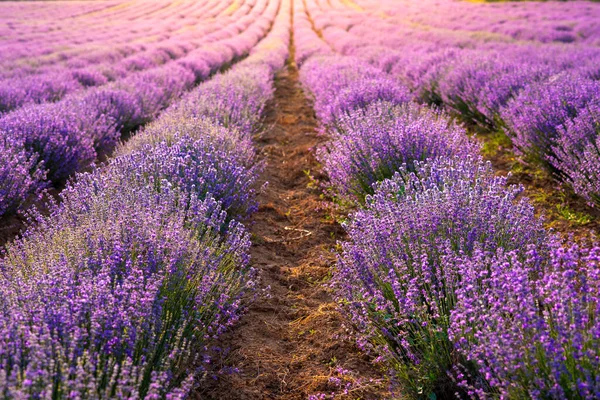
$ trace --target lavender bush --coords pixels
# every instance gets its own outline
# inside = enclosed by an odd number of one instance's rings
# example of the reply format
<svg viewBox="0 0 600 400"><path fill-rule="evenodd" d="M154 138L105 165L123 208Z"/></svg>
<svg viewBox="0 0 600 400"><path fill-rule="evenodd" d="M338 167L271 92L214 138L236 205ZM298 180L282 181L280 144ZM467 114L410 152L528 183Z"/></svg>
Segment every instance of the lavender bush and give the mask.
<svg viewBox="0 0 600 400"><path fill-rule="evenodd" d="M488 127L494 127L498 125L500 110L525 87L550 75L551 69L537 63L525 63L522 54L514 54L506 51L501 54L482 52L482 54L477 53L454 61L452 68L439 79L437 85L437 91L445 105L460 113L464 118Z"/></svg>
<svg viewBox="0 0 600 400"><path fill-rule="evenodd" d="M600 206L600 105L592 105L582 110L577 117L566 122L564 126L560 127L556 144L552 149L554 156L549 160L554 169L560 172L562 178L574 188L575 192L587 200L591 205Z"/></svg>
<svg viewBox="0 0 600 400"><path fill-rule="evenodd" d="M374 78L370 79L361 79L351 82L338 93L335 96L332 102L326 105L321 114L324 114L323 123L336 125L337 120L350 114L354 111L366 107L375 102L381 101L397 105L405 104L411 101L412 97L406 88L390 78Z"/></svg>
<svg viewBox="0 0 600 400"><path fill-rule="evenodd" d="M385 81L386 75L380 70L354 57L326 56L320 56L311 58L302 65L300 78L304 86L309 89L313 96L315 101L314 106L317 116L323 124L327 125L333 122L334 117L331 113L331 106L340 92L350 87L350 85L357 85L361 80L382 79ZM401 93L399 94L403 99L405 94ZM356 96L360 96L360 93L355 93ZM348 93L351 97L352 93Z"/></svg>
<svg viewBox="0 0 600 400"><path fill-rule="evenodd" d="M181 101L168 110L168 113L176 116L182 119L196 117L208 118L223 126L237 129L242 132L252 133L257 128L262 115L262 111L267 103L273 96L273 89L271 83L271 71L263 67L257 66L253 67L238 67L231 73L216 76L215 78L191 92Z"/></svg>
<svg viewBox="0 0 600 400"><path fill-rule="evenodd" d="M68 71L61 71L63 72L48 74L41 76L34 75L18 79L9 79L0 82L0 113L7 112L27 104L36 103L52 102L61 99L65 94L79 90L83 87L78 80Z"/></svg>
<svg viewBox="0 0 600 400"><path fill-rule="evenodd" d="M134 129L141 119L141 109L135 95L125 90L105 88L86 93L68 102L68 107L77 111L80 126L82 130L92 138L95 151L99 154L106 154L111 152L120 140L122 133Z"/></svg>
<svg viewBox="0 0 600 400"><path fill-rule="evenodd" d="M190 71L178 65L172 65L170 64L164 67L152 69L141 73L130 76L118 83L117 88L121 88L133 94L136 98L137 104L140 110L139 117L135 124L140 125L148 122L156 118L159 112L170 105L195 83L195 75Z"/></svg>
<svg viewBox="0 0 600 400"><path fill-rule="evenodd" d="M330 179L333 190L343 198L363 203L366 195L373 194L373 184L393 176L395 172L405 168L413 171L415 162L429 159L458 156L462 157L475 156L478 152L478 145L467 137L464 128L456 124L443 113L412 104L398 105L383 101L374 103L363 109L359 109L340 118L336 123L336 129L331 140L317 150L317 157Z"/></svg>
<svg viewBox="0 0 600 400"><path fill-rule="evenodd" d="M214 199L201 200L163 185L160 192L140 183L136 168L123 169L123 163L113 163L106 172L80 175L77 185L65 188L61 205L55 208L51 217L38 219L38 227L28 232L25 238L10 246L2 266L2 344L0 354L0 388L13 396L98 397L161 395L191 387L190 374L200 372L187 369L201 364L205 342L234 321L238 297L248 280L247 254L248 238L240 224L229 224L225 238L219 232L226 216ZM186 198L190 205L184 210L179 203Z"/></svg>
<svg viewBox="0 0 600 400"><path fill-rule="evenodd" d="M524 259L513 251L500 251L496 254L476 253L474 257L458 266L463 282L456 292L456 305L451 317L450 338L456 343L458 351L467 360L475 364L484 380L469 383L466 379L461 382L475 396L482 398L490 397L548 399L592 399L600 396L600 320L598 316L600 309L600 247L588 249L572 245L566 247L554 244L549 258L542 256L533 247Z"/></svg>
<svg viewBox="0 0 600 400"><path fill-rule="evenodd" d="M18 210L28 199L35 198L45 186L45 171L42 164L38 163L36 155L30 155L26 152L22 141L0 132L0 216L9 215Z"/></svg>
<svg viewBox="0 0 600 400"><path fill-rule="evenodd" d="M524 199L516 200L522 188L506 185L506 178L495 177L489 164L468 158L441 159L428 163L415 162L414 173L405 168L392 178L379 184L374 195L367 198L367 207L353 215L347 227L350 242L344 243L335 273L334 284L339 302L359 334L360 343L386 361L403 388L411 397L452 395L457 388L447 376L457 358L453 344L448 336L450 317L457 300L456 292L462 285L462 277L455 259L471 256L475 251L494 252L498 249L521 251L529 246L542 247L550 237L534 214L533 207Z"/></svg>
<svg viewBox="0 0 600 400"><path fill-rule="evenodd" d="M78 122L79 118L77 111L62 103L48 104L26 106L5 116L0 119L0 130L15 138L22 138L27 152L30 157L38 157L39 161L43 161L43 167L48 171L47 178L52 182L58 182L62 181L95 159L96 155L93 146L93 141L91 137L83 132Z"/></svg>
<svg viewBox="0 0 600 400"><path fill-rule="evenodd" d="M128 164L129 169L134 169L159 191L167 181L169 186L174 186L188 192L192 192L201 199L212 197L221 203L222 209L227 212L227 220L244 218L256 209L255 190L258 167L254 160L254 153L251 142L236 132L215 125L211 122L201 119L174 119L166 117L152 124L144 133L137 136L118 152L129 154L116 162Z"/></svg>
<svg viewBox="0 0 600 400"><path fill-rule="evenodd" d="M155 118L158 112L169 104L193 83L193 74L179 67L148 71L131 77L121 85L125 90L102 89L64 100L58 103L26 106L6 115L0 119L0 129L15 137L25 137L25 147L30 154L38 154L48 172L48 178L53 182L61 182L87 165L97 157L96 150L106 152L115 146L124 127L133 127Z"/></svg>
<svg viewBox="0 0 600 400"><path fill-rule="evenodd" d="M589 79L583 78L578 75L562 74L551 79L527 87L501 111L501 115L508 128L508 133L512 136L514 144L520 152L531 156L549 167L547 160L553 156L552 147L556 142L560 126L577 116L580 110L592 103L597 103L600 96L600 83Z"/></svg>

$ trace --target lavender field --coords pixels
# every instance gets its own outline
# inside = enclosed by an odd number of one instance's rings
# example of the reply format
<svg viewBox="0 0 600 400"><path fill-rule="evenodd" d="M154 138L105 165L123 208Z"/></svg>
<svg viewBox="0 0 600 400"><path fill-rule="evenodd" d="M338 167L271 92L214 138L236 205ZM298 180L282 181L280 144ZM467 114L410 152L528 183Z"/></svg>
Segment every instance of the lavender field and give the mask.
<svg viewBox="0 0 600 400"><path fill-rule="evenodd" d="M593 399L600 399L600 97L600 3L587 1L347 0L76 0L72 1L0 1L0 398L13 399Z"/></svg>

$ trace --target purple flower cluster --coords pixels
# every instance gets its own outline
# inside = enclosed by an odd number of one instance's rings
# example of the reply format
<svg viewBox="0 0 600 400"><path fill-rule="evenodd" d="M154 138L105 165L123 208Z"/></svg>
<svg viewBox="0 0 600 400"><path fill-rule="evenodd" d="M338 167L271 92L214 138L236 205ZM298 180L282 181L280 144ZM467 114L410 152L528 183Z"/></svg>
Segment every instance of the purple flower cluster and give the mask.
<svg viewBox="0 0 600 400"><path fill-rule="evenodd" d="M299 66L309 59L319 55L332 55L333 53L329 45L319 38L318 34L313 28L312 23L305 8L304 2L293 2L293 16L294 20L293 33L296 44L295 49L295 61Z"/></svg>
<svg viewBox="0 0 600 400"><path fill-rule="evenodd" d="M78 111L81 129L92 137L94 150L99 154L110 154L120 139L122 132L128 132L134 129L139 124L142 117L141 103L139 95L123 89L109 87L90 91L66 105Z"/></svg>
<svg viewBox="0 0 600 400"><path fill-rule="evenodd" d="M63 97L68 93L79 90L83 87L77 79L71 74L64 74L57 73L42 77L30 76L19 79L10 79L0 83L0 114L22 106L29 103L39 103L56 101Z"/></svg>
<svg viewBox="0 0 600 400"><path fill-rule="evenodd" d="M317 150L316 154L337 193L343 197L363 203L366 195L373 194L373 184L393 176L395 172L405 167L412 171L415 162L433 158L450 158L454 156L466 157L478 155L479 146L468 138L464 129L450 120L444 113L421 107L414 104L395 105L386 101L380 101L341 117L335 123L336 128L330 141Z"/></svg>
<svg viewBox="0 0 600 400"><path fill-rule="evenodd" d="M427 0L413 3L403 3L401 8L393 1L360 0L358 3L370 11L377 11L386 15L391 22L406 21L436 33L449 35L459 33L465 36L487 33L491 36L504 40L514 40L544 43L584 43L595 46L600 42L599 23L600 11L598 7L585 1L577 1L565 3L555 2L536 3L532 2L506 3L498 2L482 2L477 4L457 3L446 1Z"/></svg>
<svg viewBox="0 0 600 400"><path fill-rule="evenodd" d="M552 166L562 174L563 179L573 187L576 193L589 201L591 205L600 206L600 107L594 104L580 111L579 115L572 120L567 121L564 125L559 128L559 134L552 151L555 156L548 159Z"/></svg>
<svg viewBox="0 0 600 400"><path fill-rule="evenodd" d="M411 101L412 97L406 88L395 81L387 77L378 77L370 79L359 79L351 82L336 95L326 112L330 115L331 123L335 123L339 119L352 113L353 111L362 109L374 102L381 101L393 104L404 104ZM324 122L328 122L326 118Z"/></svg>
<svg viewBox="0 0 600 400"><path fill-rule="evenodd" d="M411 97L407 90L401 84L390 79L380 70L356 58L350 57L328 56L310 58L301 68L301 80L304 86L308 88L314 97L314 107L317 115L324 125L335 124L336 119L357 109L365 107L371 102L383 100L396 104L402 104L410 101Z"/></svg>
<svg viewBox="0 0 600 400"><path fill-rule="evenodd" d="M45 180L45 171L41 168L35 156L29 156L25 150L23 143L14 138L3 135L0 139L0 215L10 215L21 207L25 201L39 194L44 187L42 182Z"/></svg>
<svg viewBox="0 0 600 400"><path fill-rule="evenodd" d="M513 142L519 151L532 156L542 161L546 161L552 155L552 147L559 135L560 126L577 116L582 109L592 104L597 104L600 100L600 83L592 80L569 74L563 74L527 87L518 96L511 100L501 112L502 118L508 126L509 132L514 135Z"/></svg>
<svg viewBox="0 0 600 400"><path fill-rule="evenodd" d="M109 38L91 29L92 40L100 43L88 49L79 47L63 53L53 48L44 58L34 57L53 38L41 39L34 34L32 38L19 37L19 52L31 46L30 51L26 55L32 60L18 60L9 61L5 56L0 64L0 113L10 111L29 103L40 103L59 100L66 95L88 87L104 85L109 81L124 78L139 71L143 71L158 67L175 60L186 63L192 58L197 58L192 54L200 47L204 47L207 43L233 36L239 33L232 29L223 30L223 25L232 25L243 28L246 21L242 20L250 14L254 17L259 16L266 7L267 2L258 2L253 11L251 6L238 8L229 18L211 21L206 17L218 15L221 10L209 10L208 4L180 4L157 11L154 16L158 21L151 27L146 26L149 17L120 21L113 25L111 34ZM185 18L178 17L175 21L169 19L170 9L185 8ZM198 15L206 19L193 29L184 29L194 22L198 22ZM65 29L57 29L63 32L62 40L73 46L66 37ZM141 41L137 38L140 34L155 37ZM10 37L16 33L9 30L3 38ZM36 49L34 42L38 40L41 42ZM79 45L81 39L77 37L74 41ZM10 40L6 40L2 42L7 47ZM164 29L171 31L169 35L165 35ZM75 25L81 21L70 21ZM9 17L7 23L12 24ZM134 43L126 43L128 39Z"/></svg>
<svg viewBox="0 0 600 400"><path fill-rule="evenodd" d="M212 197L220 203L223 210L227 212L228 221L234 218L243 218L256 209L255 192L255 184L258 171L254 158L254 150L249 137L236 130L224 128L214 124L208 117L179 119L166 115L152 124L142 133L134 137L123 147L118 150L119 155L131 153L130 157L114 162L125 162L135 168L152 183L158 192L167 178L169 187L173 186L188 192L193 192L200 198Z"/></svg>
<svg viewBox="0 0 600 400"><path fill-rule="evenodd" d="M466 119L471 120L486 126L494 126L498 124L500 110L505 106L508 101L522 90L526 85L540 80L550 75L552 71L549 67L535 63L523 63L523 54L498 53L494 54L475 52L473 55L466 54L469 61L458 62L454 59L446 67L447 71L437 78L436 91L444 104L460 114Z"/></svg>
<svg viewBox="0 0 600 400"><path fill-rule="evenodd" d="M431 393L451 395L453 389L447 374L455 360L452 341L448 337L449 320L456 303L456 292L462 285L462 275L453 260L470 256L474 251L494 252L498 249L518 251L529 246L543 247L549 236L535 216L533 207L524 199L518 200L521 188L507 187L505 178L495 177L489 164L467 157L439 160L426 163L415 162L414 172L402 168L393 178L379 183L374 195L368 197L366 207L352 216L347 228L351 242L345 243L335 272L335 286L338 298L365 346L383 356L410 393Z"/></svg>
<svg viewBox="0 0 600 400"><path fill-rule="evenodd" d="M311 58L304 63L301 69L301 80L314 96L316 114L331 133L333 139L317 150L317 157L329 176L334 193L350 201L364 202L365 196L373 193L372 184L391 177L403 166L412 169L415 161L422 161L429 158L463 156L476 156L479 145L467 138L465 130L453 122L444 113L421 107L411 103L412 97L404 86L379 69L353 57L320 56Z"/></svg>
<svg viewBox="0 0 600 400"><path fill-rule="evenodd" d="M26 238L9 246L2 268L2 282L0 366L2 391L12 396L95 397L134 396L143 397L155 391L162 395L190 387L192 370L185 370L195 364L198 350L235 320L239 296L250 278L247 251L250 239L238 223L228 224L226 236L219 234L226 215L214 199L198 200L195 194L169 190L167 180L158 192L139 174L135 163L117 160L104 170L79 176L78 184L66 188L62 195L62 204L54 209L51 217L38 220L38 227L27 233ZM187 202L188 208L181 208L182 199Z"/></svg>
<svg viewBox="0 0 600 400"><path fill-rule="evenodd" d="M561 138L561 131L589 102L597 103L600 58L598 24L591 15L600 14L600 7L591 3L577 2L566 4L535 4L461 5L446 1L424 1L418 4L403 4L402 14L389 2L374 2L363 0L355 4L366 12L356 12L331 4L309 1L298 11L306 14L315 35L322 38L321 45L362 63L385 70L406 84L422 102L443 106L470 122L474 122L488 129L504 129L513 141L520 155L541 164L558 178L572 185L578 193L590 200L589 189L582 190L588 178L569 176L560 168L564 164L575 164L579 159L586 158L593 164L593 148L589 145L584 155L580 147L559 148L569 144L570 138ZM302 36L299 52L318 47L306 32L305 22L302 16L299 21L304 27L296 32ZM323 51L330 59L334 58L332 51ZM333 104L328 98L324 104Z"/></svg>
<svg viewBox="0 0 600 400"><path fill-rule="evenodd" d="M113 89L100 88L61 102L27 106L6 115L0 119L0 131L15 138L24 138L25 148L30 156L37 155L48 173L47 177L52 182L61 182L96 159L98 152L108 153L117 144L123 129L134 127L154 118L160 110L167 106L193 84L194 78L192 73L176 65L156 70L152 70L127 79Z"/></svg>
<svg viewBox="0 0 600 400"><path fill-rule="evenodd" d="M469 382L466 378L460 382L475 396L485 398L498 394L504 398L592 399L600 397L600 318L600 248L585 249L574 245L567 247L553 245L549 257L542 256L532 247L524 259L513 251L500 251L496 254L477 253L470 259L457 264L463 282L456 292L456 305L450 320L450 338L456 345L457 350L466 360L475 365L483 381Z"/></svg>
<svg viewBox="0 0 600 400"><path fill-rule="evenodd" d="M26 151L30 157L36 157L44 163L39 167L47 170L47 178L52 182L60 182L95 159L96 154L93 148L93 139L83 132L79 123L79 112L61 103L26 106L0 119L0 131L4 135L15 138L22 138Z"/></svg>
<svg viewBox="0 0 600 400"><path fill-rule="evenodd" d="M273 89L270 80L271 70L249 66L237 68L235 74L224 74L216 76L204 85L186 95L183 100L168 110L167 114L177 116L181 118L191 118L200 116L211 119L216 123L225 127L237 129L243 132L251 132L256 129L266 102L272 97Z"/></svg>

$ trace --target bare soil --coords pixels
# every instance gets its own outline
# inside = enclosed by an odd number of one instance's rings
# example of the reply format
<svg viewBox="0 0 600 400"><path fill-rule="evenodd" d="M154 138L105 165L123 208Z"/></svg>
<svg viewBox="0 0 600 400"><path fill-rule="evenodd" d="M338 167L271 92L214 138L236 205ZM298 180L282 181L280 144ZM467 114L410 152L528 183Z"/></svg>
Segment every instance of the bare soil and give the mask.
<svg viewBox="0 0 600 400"><path fill-rule="evenodd" d="M0 255L8 243L13 241L21 235L27 228L28 224L27 211L23 211L0 218ZM60 200L58 194L64 187L64 183L58 188L48 188L45 192L41 199L36 198L28 200L24 208L26 210L30 210L34 208L43 215L47 215L49 212L50 200L58 201Z"/></svg>
<svg viewBox="0 0 600 400"><path fill-rule="evenodd" d="M277 74L275 82L275 99L266 112L266 124L272 126L255 140L260 159L265 161L264 179L269 185L259 196L260 206L250 224L253 243L251 253L253 266L261 272L261 288L270 288L270 296L261 296L252 303L238 325L224 337L221 345L230 350L219 366L238 368L239 372L222 375L207 384L196 394L198 398L215 399L307 399L310 394L337 392L335 399L351 398L374 399L388 398L386 383L369 381L380 380L383 374L374 367L370 359L359 351L352 340L345 338L342 318L337 309L327 285L335 259L334 249L337 240L344 239L344 231L332 218L313 181L325 178L317 173L320 169L310 150L327 139L316 131L318 124L311 106L300 88L297 68L291 62L287 69ZM328 382L330 377L339 376L334 370L339 367L351 370L340 379L351 386L350 395L343 395L341 390Z"/></svg>

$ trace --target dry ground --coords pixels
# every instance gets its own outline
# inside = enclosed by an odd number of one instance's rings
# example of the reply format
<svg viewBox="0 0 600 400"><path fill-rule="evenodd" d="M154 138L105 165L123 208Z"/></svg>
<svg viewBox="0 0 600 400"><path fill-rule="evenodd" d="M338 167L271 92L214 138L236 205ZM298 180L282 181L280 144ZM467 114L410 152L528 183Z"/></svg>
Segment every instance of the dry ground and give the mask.
<svg viewBox="0 0 600 400"><path fill-rule="evenodd" d="M369 379L379 379L382 375L345 335L341 317L326 285L335 261L333 250L337 240L345 238L343 229L332 220L309 173L318 175L319 166L312 155L312 148L327 139L316 132L318 124L311 106L300 89L297 68L292 64L276 76L275 100L267 109L266 124L272 126L255 140L260 157L266 162L264 177L269 186L259 196L260 207L249 226L253 239L251 253L253 266L261 271L261 288L270 287L270 296L262 296L252 303L240 322L223 340L221 345L230 349L222 365L240 368L238 373L221 375L218 379L198 393L198 397L213 399L307 399L309 395L321 392L331 393L337 388L328 382L330 376L336 376L335 369L340 366L353 372L341 379L349 383L353 381L354 390L350 396L340 396L335 398L381 399L387 397L385 383L369 383Z"/></svg>

